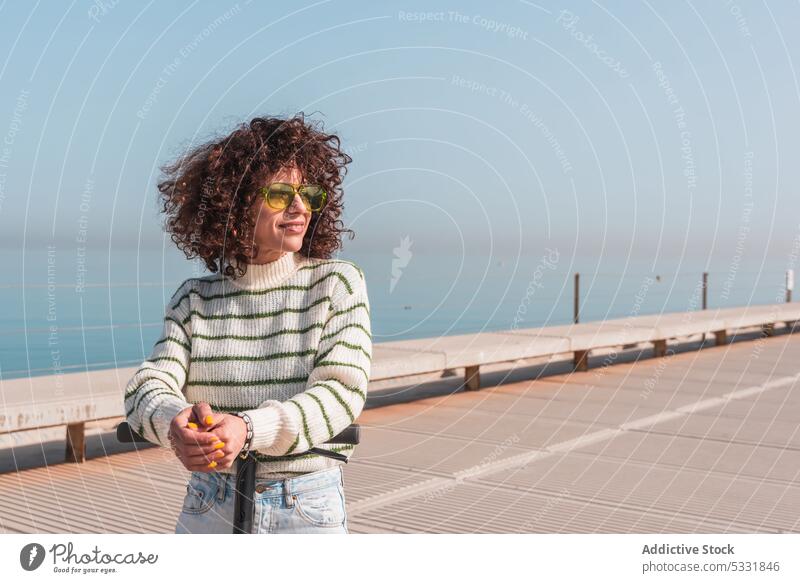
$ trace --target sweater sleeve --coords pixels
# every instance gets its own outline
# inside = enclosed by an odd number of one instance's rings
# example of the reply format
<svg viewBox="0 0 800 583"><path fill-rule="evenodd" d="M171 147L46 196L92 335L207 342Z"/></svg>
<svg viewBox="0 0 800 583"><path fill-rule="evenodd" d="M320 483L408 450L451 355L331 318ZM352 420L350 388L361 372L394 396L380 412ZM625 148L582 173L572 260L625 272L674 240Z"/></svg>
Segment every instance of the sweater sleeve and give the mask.
<svg viewBox="0 0 800 583"><path fill-rule="evenodd" d="M308 379L306 389L285 401L266 400L258 408L245 412L252 418L254 435L251 447L266 455L277 456L302 453L329 440L354 422L364 408L372 358L372 342L369 301L363 272L356 267L343 271L332 296L327 319L322 332L313 367Z"/></svg>
<svg viewBox="0 0 800 583"><path fill-rule="evenodd" d="M187 380L191 349L190 325L187 317L189 301L187 297L188 291L187 280L174 294L167 306L160 338L155 344L149 357L142 364L127 384L124 396L126 420L134 430L154 444L169 447L167 435L172 419L182 410L192 405L186 400L183 390Z"/></svg>

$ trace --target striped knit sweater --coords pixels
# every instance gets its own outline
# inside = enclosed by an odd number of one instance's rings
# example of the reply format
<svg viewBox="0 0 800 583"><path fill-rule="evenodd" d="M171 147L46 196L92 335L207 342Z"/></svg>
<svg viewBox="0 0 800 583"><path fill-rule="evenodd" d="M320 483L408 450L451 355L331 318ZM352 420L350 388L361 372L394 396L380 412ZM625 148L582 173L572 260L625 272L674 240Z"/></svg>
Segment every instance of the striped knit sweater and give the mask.
<svg viewBox="0 0 800 583"><path fill-rule="evenodd" d="M337 451L350 458L355 446L325 442L356 420L365 403L372 351L369 301L363 272L353 263L341 260L321 260L290 252L270 263L249 265L245 275L237 279L216 275L185 280L167 305L162 336L127 385L124 397L127 421L150 442L169 448L167 434L172 418L183 409L201 401L208 402L214 411L229 413L241 410L249 414L255 427L252 446L258 462L256 476L272 478L287 477L324 469L343 462L304 451L317 447ZM239 459L230 467L217 471L235 474Z"/></svg>

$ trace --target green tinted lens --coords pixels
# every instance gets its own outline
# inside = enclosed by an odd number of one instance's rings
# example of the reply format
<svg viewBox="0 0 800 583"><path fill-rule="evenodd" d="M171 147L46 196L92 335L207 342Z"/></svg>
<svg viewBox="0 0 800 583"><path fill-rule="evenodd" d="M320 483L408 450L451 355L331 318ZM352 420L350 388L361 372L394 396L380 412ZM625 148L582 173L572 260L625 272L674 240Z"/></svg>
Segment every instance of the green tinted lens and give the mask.
<svg viewBox="0 0 800 583"><path fill-rule="evenodd" d="M281 211L291 205L294 199L295 193L292 185L285 183L273 183L267 188L261 190L265 195L266 202L273 208ZM326 201L327 195L323 188L317 185L302 185L298 191L307 209L311 211L318 211L322 209Z"/></svg>
<svg viewBox="0 0 800 583"><path fill-rule="evenodd" d="M279 210L285 208L291 204L294 196L294 192L291 185L280 183L273 183L269 188L267 192L267 202L271 207Z"/></svg>
<svg viewBox="0 0 800 583"><path fill-rule="evenodd" d="M320 210L324 206L326 198L326 193L320 186L312 185L300 187L300 193L308 202L309 210L316 211Z"/></svg>

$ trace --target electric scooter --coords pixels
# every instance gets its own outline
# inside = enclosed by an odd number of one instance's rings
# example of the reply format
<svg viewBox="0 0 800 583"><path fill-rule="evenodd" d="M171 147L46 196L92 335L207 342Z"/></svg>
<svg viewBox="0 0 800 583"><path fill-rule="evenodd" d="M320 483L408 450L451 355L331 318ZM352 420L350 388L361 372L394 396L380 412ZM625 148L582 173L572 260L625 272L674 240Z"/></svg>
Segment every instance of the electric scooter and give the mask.
<svg viewBox="0 0 800 583"><path fill-rule="evenodd" d="M248 534L252 532L254 511L254 502L256 477L255 472L257 462L252 451L247 451L244 460L239 453L237 460L238 464L234 488L235 492L233 534ZM356 424L351 424L340 433L324 443L350 444L357 445L360 441L360 426ZM125 443L152 443L130 427L128 423L124 421L117 426L116 435L118 441ZM308 450L294 455L303 455L311 453L338 460L347 463L348 459L342 454L316 447L312 447Z"/></svg>

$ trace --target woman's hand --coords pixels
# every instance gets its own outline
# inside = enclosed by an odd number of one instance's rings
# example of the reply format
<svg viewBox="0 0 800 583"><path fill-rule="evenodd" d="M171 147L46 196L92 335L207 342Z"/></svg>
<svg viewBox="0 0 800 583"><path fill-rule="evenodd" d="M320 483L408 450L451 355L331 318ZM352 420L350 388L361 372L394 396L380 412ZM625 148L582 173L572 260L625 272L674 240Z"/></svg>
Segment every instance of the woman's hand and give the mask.
<svg viewBox="0 0 800 583"><path fill-rule="evenodd" d="M175 417L170 428L170 433L174 436L173 449L186 468L191 471L207 472L232 466L236 456L240 453L246 439L246 423L239 417L235 415L214 413L208 403L202 402L184 410Z"/></svg>
<svg viewBox="0 0 800 583"><path fill-rule="evenodd" d="M219 437L213 433L197 430L197 425L194 421L194 407L188 407L176 415L171 422L168 434L172 450L188 471L211 471L215 466L208 466L216 456L221 447Z"/></svg>

